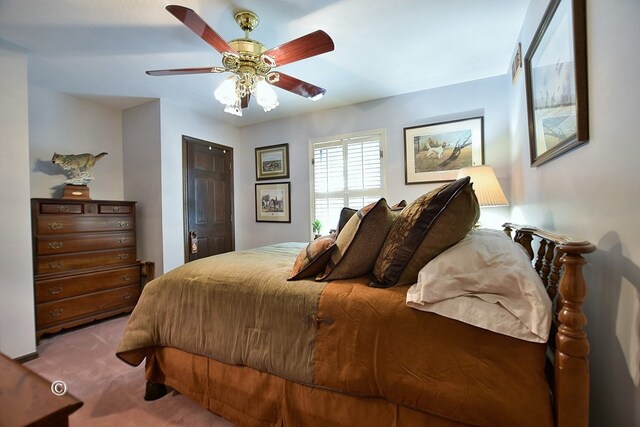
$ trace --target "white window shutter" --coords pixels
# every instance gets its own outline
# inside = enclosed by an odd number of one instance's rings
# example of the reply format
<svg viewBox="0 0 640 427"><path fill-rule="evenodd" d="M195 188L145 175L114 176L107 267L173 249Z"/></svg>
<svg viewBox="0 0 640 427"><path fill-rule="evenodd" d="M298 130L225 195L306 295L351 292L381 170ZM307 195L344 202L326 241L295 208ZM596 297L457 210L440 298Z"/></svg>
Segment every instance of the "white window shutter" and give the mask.
<svg viewBox="0 0 640 427"><path fill-rule="evenodd" d="M368 204L376 201L385 195L382 152L384 148L384 131L373 131L369 133L347 135L339 139L329 139L312 142L313 157L311 175L313 189L312 202L312 220L317 219L321 221L322 225L321 233L326 234L331 229L336 229L341 209L346 206L355 209L359 209Z"/></svg>

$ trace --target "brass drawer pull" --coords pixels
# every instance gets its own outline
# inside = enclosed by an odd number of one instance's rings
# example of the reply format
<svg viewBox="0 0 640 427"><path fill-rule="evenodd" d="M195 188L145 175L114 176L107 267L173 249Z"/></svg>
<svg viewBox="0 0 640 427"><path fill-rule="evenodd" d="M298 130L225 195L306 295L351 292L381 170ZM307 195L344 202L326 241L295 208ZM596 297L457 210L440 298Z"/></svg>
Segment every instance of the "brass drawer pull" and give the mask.
<svg viewBox="0 0 640 427"><path fill-rule="evenodd" d="M51 317L58 317L64 313L64 309L58 308L52 309L49 313Z"/></svg>
<svg viewBox="0 0 640 427"><path fill-rule="evenodd" d="M123 276L120 278L124 281L128 281L131 280L132 276L128 274Z"/></svg>
<svg viewBox="0 0 640 427"><path fill-rule="evenodd" d="M129 258L129 254L118 254L118 258L121 260L124 260Z"/></svg>
<svg viewBox="0 0 640 427"><path fill-rule="evenodd" d="M117 227L122 228L128 227L130 222L122 220L117 223Z"/></svg>
<svg viewBox="0 0 640 427"><path fill-rule="evenodd" d="M118 213L116 212L120 212L121 209L119 208L121 207L115 206L113 208L112 206L112 211Z"/></svg>
<svg viewBox="0 0 640 427"><path fill-rule="evenodd" d="M68 207L66 206L57 206L56 209L58 212L64 212L68 211Z"/></svg>
<svg viewBox="0 0 640 427"><path fill-rule="evenodd" d="M48 228L52 230L58 230L62 229L63 225L62 223L57 222L53 222L48 224Z"/></svg>
<svg viewBox="0 0 640 427"><path fill-rule="evenodd" d="M55 295L61 293L63 289L62 287L53 287L48 289L48 293L51 295Z"/></svg>
<svg viewBox="0 0 640 427"><path fill-rule="evenodd" d="M128 292L123 296L125 300L129 300L129 299L133 298L133 294L130 292Z"/></svg>
<svg viewBox="0 0 640 427"><path fill-rule="evenodd" d="M127 237L121 237L119 240L119 242L123 244L128 242L129 240L129 238Z"/></svg>
<svg viewBox="0 0 640 427"><path fill-rule="evenodd" d="M53 241L55 242L52 242L48 243L48 248L53 249L59 249L63 247L63 242Z"/></svg>
<svg viewBox="0 0 640 427"><path fill-rule="evenodd" d="M54 269L61 269L64 267L62 262L60 261L55 261L57 262L52 262L48 263L49 267L49 268Z"/></svg>

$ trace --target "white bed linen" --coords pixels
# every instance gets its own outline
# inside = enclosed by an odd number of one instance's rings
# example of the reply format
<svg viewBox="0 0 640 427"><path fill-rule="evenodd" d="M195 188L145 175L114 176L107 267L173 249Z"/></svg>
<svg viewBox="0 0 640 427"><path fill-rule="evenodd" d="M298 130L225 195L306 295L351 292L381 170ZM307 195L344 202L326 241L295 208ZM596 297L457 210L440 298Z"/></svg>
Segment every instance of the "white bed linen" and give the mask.
<svg viewBox="0 0 640 427"><path fill-rule="evenodd" d="M502 334L533 342L547 342L551 323L552 305L540 278L532 267L528 256L524 249L499 230L478 229L470 231L464 239L429 262L419 273L417 282L408 290L406 304L411 308L435 313Z"/></svg>

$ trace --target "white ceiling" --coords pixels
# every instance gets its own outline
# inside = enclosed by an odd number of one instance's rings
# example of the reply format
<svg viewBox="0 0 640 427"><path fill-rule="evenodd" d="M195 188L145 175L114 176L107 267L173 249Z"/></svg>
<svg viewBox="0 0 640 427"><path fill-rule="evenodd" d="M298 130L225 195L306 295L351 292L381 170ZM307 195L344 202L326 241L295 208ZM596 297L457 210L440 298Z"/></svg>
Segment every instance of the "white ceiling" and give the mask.
<svg viewBox="0 0 640 427"><path fill-rule="evenodd" d="M29 52L29 82L38 86L126 109L156 97L238 126L390 96L503 74L507 72L529 0L122 0L0 0L0 38L23 47ZM244 35L233 19L236 10L249 9L259 15L260 23L250 36L270 48L319 29L329 33L335 44L334 51L277 68L288 74L327 89L326 97L315 102L276 88L281 105L267 114L253 102L240 118L224 113L222 105L213 98L213 91L228 74L213 74L152 77L145 74L148 69L219 66L222 56L165 10L167 4L180 4L193 9L227 41Z"/></svg>

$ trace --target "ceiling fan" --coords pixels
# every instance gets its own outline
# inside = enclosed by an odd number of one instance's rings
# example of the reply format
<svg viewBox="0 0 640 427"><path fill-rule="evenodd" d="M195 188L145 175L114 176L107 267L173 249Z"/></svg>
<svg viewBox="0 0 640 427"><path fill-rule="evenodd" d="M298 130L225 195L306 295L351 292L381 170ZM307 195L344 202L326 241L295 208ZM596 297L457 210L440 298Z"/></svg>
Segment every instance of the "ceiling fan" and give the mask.
<svg viewBox="0 0 640 427"><path fill-rule="evenodd" d="M272 71L274 68L334 50L334 43L328 34L321 30L316 31L268 50L262 43L249 38L249 33L259 24L259 18L255 13L248 11L240 11L235 14L235 21L245 33L245 37L225 42L194 10L178 5L170 5L165 8L198 36L223 55L222 66L147 71L147 75L156 76L229 72L233 74L214 91L215 98L226 105L225 112L241 116L243 108L248 106L251 95L255 96L257 102L266 112L279 105L276 94L270 86L275 86L301 96L315 100L320 99L327 90L278 71Z"/></svg>

